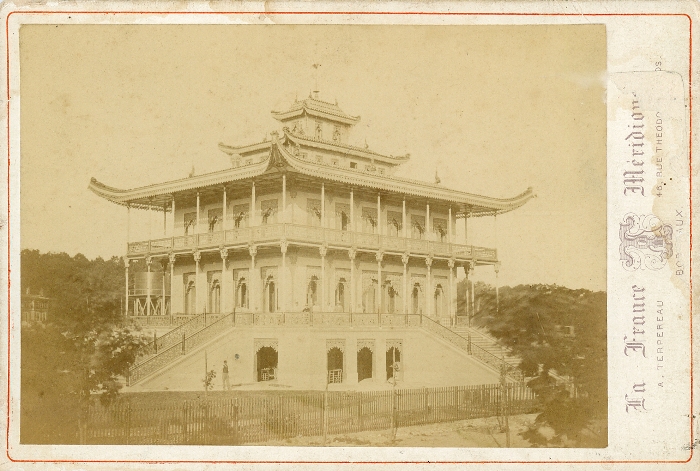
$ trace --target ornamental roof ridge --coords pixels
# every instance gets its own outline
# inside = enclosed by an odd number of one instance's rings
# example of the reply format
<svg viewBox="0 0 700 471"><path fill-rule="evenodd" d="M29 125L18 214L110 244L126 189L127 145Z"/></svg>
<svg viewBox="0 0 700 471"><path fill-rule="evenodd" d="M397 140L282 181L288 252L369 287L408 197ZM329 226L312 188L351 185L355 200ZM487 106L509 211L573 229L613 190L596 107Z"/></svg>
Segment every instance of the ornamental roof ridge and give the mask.
<svg viewBox="0 0 700 471"><path fill-rule="evenodd" d="M347 120L356 122L360 120L360 116L353 116L346 113L339 107L337 103L332 103L316 98L310 97L300 101L295 101L290 108L284 111L272 111L272 115L276 117L279 116L300 111L305 109L324 113Z"/></svg>
<svg viewBox="0 0 700 471"><path fill-rule="evenodd" d="M392 160L405 161L410 160L410 154L406 154L405 156L396 156L383 154L370 150L370 149L347 144L340 143L336 141L329 141L324 139L320 139L312 136L303 135L295 133L286 127L282 129L286 134L292 136L294 139L313 142L356 151Z"/></svg>

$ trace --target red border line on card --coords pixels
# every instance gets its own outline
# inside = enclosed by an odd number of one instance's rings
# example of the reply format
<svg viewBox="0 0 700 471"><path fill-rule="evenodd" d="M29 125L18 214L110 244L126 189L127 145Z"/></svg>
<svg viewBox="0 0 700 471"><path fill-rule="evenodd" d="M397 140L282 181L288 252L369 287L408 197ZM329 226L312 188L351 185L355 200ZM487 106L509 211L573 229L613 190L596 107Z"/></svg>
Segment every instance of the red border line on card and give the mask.
<svg viewBox="0 0 700 471"><path fill-rule="evenodd" d="M305 11L301 12L281 11L270 12L262 11L193 12L161 11L10 11L5 21L6 59L7 113L7 197L8 209L7 215L8 253L7 270L8 276L7 287L8 291L7 306L8 317L7 324L8 330L7 389L6 454L11 462L44 463L192 463L215 464L219 463L238 464L425 464L594 464L619 463L639 464L656 463L681 464L690 462L694 453L693 376L693 329L692 308L693 304L692 289L692 216L693 212L692 199L692 63L692 18L686 13L556 13L454 12L355 12ZM439 16L527 16L576 17L685 16L689 22L689 57L688 80L689 102L689 143L688 148L689 170L689 194L690 210L689 237L690 315L690 439L689 444L690 454L687 460L599 460L577 461L570 460L554 461L384 461L294 461L268 460L224 460L220 461L204 460L42 460L16 459L10 456L9 449L10 407L10 338L11 324L10 315L11 297L10 260L11 256L10 227L10 143L10 71L9 20L14 13L29 15L136 15L300 15L345 15Z"/></svg>

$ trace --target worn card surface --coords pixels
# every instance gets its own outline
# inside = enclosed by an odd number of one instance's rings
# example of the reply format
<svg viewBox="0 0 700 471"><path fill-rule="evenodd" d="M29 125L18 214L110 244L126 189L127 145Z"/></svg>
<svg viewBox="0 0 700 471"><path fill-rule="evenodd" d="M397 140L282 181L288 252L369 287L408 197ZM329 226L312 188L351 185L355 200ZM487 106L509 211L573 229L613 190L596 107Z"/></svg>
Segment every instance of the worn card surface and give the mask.
<svg viewBox="0 0 700 471"><path fill-rule="evenodd" d="M3 465L8 469L140 469L155 465L175 469L215 467L469 466L505 469L552 467L691 469L697 468L692 306L693 144L697 5L692 2L430 2L420 3L168 2L4 4L5 55L6 196L6 322L0 330L6 374Z"/></svg>

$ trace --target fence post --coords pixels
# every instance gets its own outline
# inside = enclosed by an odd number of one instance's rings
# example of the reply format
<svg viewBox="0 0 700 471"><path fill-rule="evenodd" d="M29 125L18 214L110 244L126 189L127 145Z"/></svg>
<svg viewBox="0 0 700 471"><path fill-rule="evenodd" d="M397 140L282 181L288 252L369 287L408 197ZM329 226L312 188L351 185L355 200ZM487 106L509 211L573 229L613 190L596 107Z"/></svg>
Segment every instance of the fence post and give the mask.
<svg viewBox="0 0 700 471"><path fill-rule="evenodd" d="M362 410L362 392L358 392L357 394L358 402L357 406L358 422L359 430L357 431L363 431L364 429Z"/></svg>
<svg viewBox="0 0 700 471"><path fill-rule="evenodd" d="M326 388L324 392L323 401L323 417L322 421L323 437L323 444L325 447L327 438L328 418L328 378L326 378Z"/></svg>
<svg viewBox="0 0 700 471"><path fill-rule="evenodd" d="M130 439L131 419L131 410L130 403L131 402L127 403L127 418L126 423L127 421L126 428L126 444L129 445L130 443Z"/></svg>
<svg viewBox="0 0 700 471"><path fill-rule="evenodd" d="M185 339L185 333L183 329L182 336L182 353L184 356L186 352Z"/></svg>
<svg viewBox="0 0 700 471"><path fill-rule="evenodd" d="M233 417L234 435L234 442L235 446L240 444L239 435L238 414L239 408L237 403L233 408Z"/></svg>
<svg viewBox="0 0 700 471"><path fill-rule="evenodd" d="M471 339L471 334L468 334L468 354L470 355L472 354L472 350L471 345L472 344Z"/></svg>

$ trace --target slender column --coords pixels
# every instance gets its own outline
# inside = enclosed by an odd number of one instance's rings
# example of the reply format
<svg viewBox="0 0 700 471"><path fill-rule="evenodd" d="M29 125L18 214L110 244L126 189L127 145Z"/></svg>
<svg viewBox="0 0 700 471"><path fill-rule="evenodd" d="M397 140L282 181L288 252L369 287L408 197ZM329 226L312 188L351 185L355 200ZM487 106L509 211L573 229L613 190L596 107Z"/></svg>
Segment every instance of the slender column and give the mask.
<svg viewBox="0 0 700 471"><path fill-rule="evenodd" d="M288 310L288 281L286 265L286 255L288 247L288 243L284 238L280 243L281 255L282 255L280 280L281 282L281 303L280 303L282 311L285 312Z"/></svg>
<svg viewBox="0 0 700 471"><path fill-rule="evenodd" d="M146 315L149 316L151 315L151 293L152 289L151 276L151 269L152 259L149 255L145 260L147 267L147 280L146 287L147 291L146 302Z"/></svg>
<svg viewBox="0 0 700 471"><path fill-rule="evenodd" d="M257 224L256 219L257 221L255 207L256 209L256 194L255 183L253 180L252 184L251 195L250 219L250 225L252 226L256 226Z"/></svg>
<svg viewBox="0 0 700 471"><path fill-rule="evenodd" d="M449 315L451 320L451 324L455 326L456 305L457 299L455 281L454 271L455 263L455 259L452 258L448 259L449 279Z"/></svg>
<svg viewBox="0 0 700 471"><path fill-rule="evenodd" d="M196 197L196 222L195 220L196 227L194 232L195 234L199 234L200 228L200 196L199 192L197 192Z"/></svg>
<svg viewBox="0 0 700 471"><path fill-rule="evenodd" d="M348 251L350 261L351 271L350 277L351 291L350 295L351 299L350 304L350 313L354 313L355 306L356 300L356 291L355 268L356 249L353 245Z"/></svg>
<svg viewBox="0 0 700 471"><path fill-rule="evenodd" d="M225 185L223 187L223 199L222 220L222 230L225 231L227 230L227 189Z"/></svg>
<svg viewBox="0 0 700 471"><path fill-rule="evenodd" d="M451 205L448 209L448 243L452 243L452 208Z"/></svg>
<svg viewBox="0 0 700 471"><path fill-rule="evenodd" d="M352 187L350 190L350 218L351 222L350 225L351 231L356 232L355 218L354 213L355 212L354 205L354 190Z"/></svg>
<svg viewBox="0 0 700 471"><path fill-rule="evenodd" d="M379 250L375 255L377 262L378 286L377 301L377 312L381 313L383 308L382 299L383 298L382 293L382 266L381 266L384 254Z"/></svg>
<svg viewBox="0 0 700 471"><path fill-rule="evenodd" d="M377 231L376 233L380 235L382 234L381 225L381 197L379 192L377 195Z"/></svg>
<svg viewBox="0 0 700 471"><path fill-rule="evenodd" d="M130 218L131 220L130 213L130 208L131 208L130 204L127 204L127 246L130 241Z"/></svg>
<svg viewBox="0 0 700 471"><path fill-rule="evenodd" d="M284 223L288 223L287 199L286 182L286 174L283 174L282 177L282 222Z"/></svg>
<svg viewBox="0 0 700 471"><path fill-rule="evenodd" d="M152 240L152 235L153 215L153 208L152 204L153 203L149 204L148 213L148 228L149 232L148 233L148 237L149 241Z"/></svg>
<svg viewBox="0 0 700 471"><path fill-rule="evenodd" d="M321 258L321 292L322 312L326 312L327 308L326 289L327 282L326 281L325 270L327 250L327 245L323 244L325 245L320 246L319 250Z"/></svg>
<svg viewBox="0 0 700 471"><path fill-rule="evenodd" d="M129 302L129 268L130 260L126 257L124 258L125 278L125 314L124 312L125 317L128 316Z"/></svg>
<svg viewBox="0 0 700 471"><path fill-rule="evenodd" d="M166 272L165 270L167 262L165 262L161 264L162 270L162 283L161 300L161 304L160 315L166 315L166 292L165 288L166 282L165 283Z"/></svg>
<svg viewBox="0 0 700 471"><path fill-rule="evenodd" d="M200 274L200 267L201 253L197 249L193 254L195 262L195 294L194 299L195 297L194 303L195 309L193 315L198 313L199 306L198 302L200 293L200 280L199 282Z"/></svg>
<svg viewBox="0 0 700 471"><path fill-rule="evenodd" d="M500 262L497 262L494 266L495 273L496 295L496 311L498 314L499 310L499 285L498 276L500 269Z"/></svg>
<svg viewBox="0 0 700 471"><path fill-rule="evenodd" d="M402 234L403 238L407 238L408 231L407 231L406 210L406 200L404 196L402 206L402 229L403 233Z"/></svg>
<svg viewBox="0 0 700 471"><path fill-rule="evenodd" d="M228 312L226 309L226 280L228 280L227 270L227 266L228 248L221 248L220 253L222 260L222 271L220 289L220 313L224 313Z"/></svg>
<svg viewBox="0 0 700 471"><path fill-rule="evenodd" d="M402 256L403 267L402 284L403 314L408 314L408 288L407 269L407 265L409 261L409 255L406 251Z"/></svg>
<svg viewBox="0 0 700 471"><path fill-rule="evenodd" d="M171 252L169 255L170 280L170 314L172 314L173 304L173 295L172 295L174 283L174 267L176 258L175 254Z"/></svg>
<svg viewBox="0 0 700 471"><path fill-rule="evenodd" d="M474 266L472 263L470 271L470 276L469 281L471 290L470 297L471 301L469 307L469 311L472 317L475 313L475 294L473 276ZM469 325L471 325L471 321L470 319Z"/></svg>
<svg viewBox="0 0 700 471"><path fill-rule="evenodd" d="M497 249L498 245L498 231L497 216L497 212L494 212L494 249L498 250Z"/></svg>
<svg viewBox="0 0 700 471"><path fill-rule="evenodd" d="M325 184L326 183L322 182L321 191L321 227L324 228L326 227L325 206Z"/></svg>
<svg viewBox="0 0 700 471"><path fill-rule="evenodd" d="M465 232L465 245L469 245L468 230L468 218L470 217L471 213L472 212L467 212L466 208L465 210L464 228Z"/></svg>
<svg viewBox="0 0 700 471"><path fill-rule="evenodd" d="M432 283L431 272L431 268L433 260L431 256L425 258L427 269L426 305L427 315L432 318L434 315L434 310L433 301L434 291Z"/></svg>
<svg viewBox="0 0 700 471"><path fill-rule="evenodd" d="M258 295L257 290L257 282L255 274L255 257L257 253L257 245L249 245L249 253L251 257L251 267L249 280L250 286L249 300L250 312L255 312L256 311Z"/></svg>
<svg viewBox="0 0 700 471"><path fill-rule="evenodd" d="M429 203L426 203L426 229L425 227L426 233L426 240L431 240L431 234L430 213L430 207Z"/></svg>
<svg viewBox="0 0 700 471"><path fill-rule="evenodd" d="M176 217L175 219L176 206L175 199L174 196L171 203L172 223L172 231L171 236L174 237L175 235Z"/></svg>
<svg viewBox="0 0 700 471"><path fill-rule="evenodd" d="M164 204L163 209L163 237L167 237L167 204Z"/></svg>

